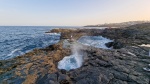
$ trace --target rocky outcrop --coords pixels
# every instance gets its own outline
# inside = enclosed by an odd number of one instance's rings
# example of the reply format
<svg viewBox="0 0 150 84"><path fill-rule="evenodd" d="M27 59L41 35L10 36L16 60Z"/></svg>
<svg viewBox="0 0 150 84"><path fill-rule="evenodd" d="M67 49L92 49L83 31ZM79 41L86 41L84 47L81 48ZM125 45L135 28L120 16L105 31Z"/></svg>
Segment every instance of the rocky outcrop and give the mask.
<svg viewBox="0 0 150 84"><path fill-rule="evenodd" d="M102 35L105 37L107 37L118 41L124 44L129 45L135 45L133 44L138 45L145 44L149 44L150 40L150 32L149 34L150 30L150 22L149 24L147 23L143 24L139 24L132 26L124 28L112 29L106 29L104 30Z"/></svg>
<svg viewBox="0 0 150 84"><path fill-rule="evenodd" d="M149 68L150 61L149 52L150 47L143 47L138 45L145 43L146 44L150 44L150 24L143 24L141 25L136 25L125 28L119 29L107 29L103 30L97 29L74 29L76 30L68 29L53 29L51 32L61 33L61 38L59 43L52 45L42 49L36 49L24 55L8 60L6 60L0 61L0 83L10 83L14 84L18 83L29 84L88 84L86 83L93 84L149 84L150 82L150 72L143 69L144 68ZM100 35L111 39L114 39L114 42L109 43L105 44L109 47L113 47L114 49L109 50L103 49L93 48L95 47L84 46L81 50L84 57L84 61L82 66L81 67L77 69L73 69L69 71L64 70L60 70L57 68L58 62L66 56L69 56L71 53L71 48L69 47L63 47L64 43L66 39L73 39L70 37L73 37L75 41L76 40L82 36L85 36L83 35L98 36Z"/></svg>
<svg viewBox="0 0 150 84"><path fill-rule="evenodd" d="M115 41L113 42L109 42L105 44L108 48L112 47L114 49L120 49L124 47L124 46L121 42Z"/></svg>

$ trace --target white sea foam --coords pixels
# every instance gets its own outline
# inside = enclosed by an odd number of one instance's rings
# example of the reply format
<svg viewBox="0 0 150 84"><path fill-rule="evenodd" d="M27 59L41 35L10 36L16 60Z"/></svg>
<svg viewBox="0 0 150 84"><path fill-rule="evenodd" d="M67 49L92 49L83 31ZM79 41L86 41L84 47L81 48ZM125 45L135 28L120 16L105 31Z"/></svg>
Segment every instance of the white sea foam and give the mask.
<svg viewBox="0 0 150 84"><path fill-rule="evenodd" d="M12 55L16 52L20 50L21 49L16 49L12 51L11 52L11 53L6 56L11 56Z"/></svg>
<svg viewBox="0 0 150 84"><path fill-rule="evenodd" d="M78 41L80 43L84 45L91 46L98 48L108 49L112 49L110 48L109 48L104 44L106 43L114 41L109 39L108 39L101 36L85 36L81 37Z"/></svg>
<svg viewBox="0 0 150 84"><path fill-rule="evenodd" d="M60 33L45 33L51 35L56 35L60 36L62 34Z"/></svg>
<svg viewBox="0 0 150 84"><path fill-rule="evenodd" d="M72 69L74 69L78 68L82 66L83 59L83 55L82 57L81 53L79 53L81 46L78 44L76 43L72 45L72 55L64 57L61 61L58 62L58 69L64 69L68 71Z"/></svg>
<svg viewBox="0 0 150 84"><path fill-rule="evenodd" d="M63 58L59 63L58 61L58 69L64 69L68 71L71 69L75 69L81 67L82 63L82 56L77 54L72 55L68 56L67 56Z"/></svg>
<svg viewBox="0 0 150 84"><path fill-rule="evenodd" d="M12 58L17 56L18 55L25 54L20 50L22 49L17 48L19 49L15 49L12 51L6 56L4 57L6 58L1 58L4 60Z"/></svg>

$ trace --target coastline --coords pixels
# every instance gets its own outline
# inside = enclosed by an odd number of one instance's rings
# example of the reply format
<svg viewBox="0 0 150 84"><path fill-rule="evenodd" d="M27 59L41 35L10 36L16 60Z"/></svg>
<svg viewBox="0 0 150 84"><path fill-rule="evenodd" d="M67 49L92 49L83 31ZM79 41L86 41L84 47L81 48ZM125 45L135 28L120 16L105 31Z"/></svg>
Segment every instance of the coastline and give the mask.
<svg viewBox="0 0 150 84"><path fill-rule="evenodd" d="M60 41L58 43L54 44L42 49L35 49L32 51L21 56L8 60L0 61L0 80L4 80L0 82L1 83L9 83L10 81L23 83L24 84L34 83L38 84L51 83L74 83L72 84L79 83L96 83L94 84L102 83L106 84L110 83L114 83L116 82L120 84L133 83L140 83L149 84L150 82L150 73L142 69L145 67L149 64L150 64L150 58L148 54L149 47L140 47L136 45L149 44L150 44L150 24L139 24L141 25L136 25L125 28L115 28L109 29L107 28L103 30L99 29L74 29L76 30L68 29L54 29L49 32L45 32L48 33L61 33ZM69 48L63 48L63 41L66 39L71 39L71 36L76 40L80 38L82 36L101 36L116 40L115 41L116 45L120 47L117 49L108 50L85 46L82 50L83 52L87 53L87 58L84 62L82 66L80 68L68 71L63 70L59 70L57 67L59 61L63 59L66 56L71 55L71 49Z"/></svg>

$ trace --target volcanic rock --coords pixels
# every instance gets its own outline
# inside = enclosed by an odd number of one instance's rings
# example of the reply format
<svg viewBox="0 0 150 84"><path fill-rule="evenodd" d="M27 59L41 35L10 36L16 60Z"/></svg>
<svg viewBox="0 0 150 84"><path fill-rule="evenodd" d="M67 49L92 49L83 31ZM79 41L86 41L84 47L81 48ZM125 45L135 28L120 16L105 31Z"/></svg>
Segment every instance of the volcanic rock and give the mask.
<svg viewBox="0 0 150 84"><path fill-rule="evenodd" d="M150 24L138 24L136 25L124 28L106 29L103 30L99 29L73 29L75 30L69 29L53 29L51 32L61 33L61 38L59 43L52 45L42 49L35 49L32 51L21 56L7 60L1 60L0 63L0 83L4 84L5 83L15 84L17 83L22 84L20 83L27 84L150 84L150 74L149 72L144 70L143 68L149 68L150 61L149 52L149 47L138 46L144 44L150 44ZM109 38L114 40L115 41L105 44L109 47L113 47L113 49L105 49L97 48L90 46L86 46L84 45L80 51L84 57L84 61L81 67L76 69L73 69L69 71L64 70L60 70L57 68L58 62L64 58L66 56L72 55L71 51L71 47L65 47L64 49L63 44L64 40L73 38L76 42L81 36L86 36L84 35L93 36L101 36Z"/></svg>
<svg viewBox="0 0 150 84"><path fill-rule="evenodd" d="M115 42L109 42L105 44L108 48L113 47L113 49L119 49L124 47L123 43L122 43L118 41L113 41Z"/></svg>

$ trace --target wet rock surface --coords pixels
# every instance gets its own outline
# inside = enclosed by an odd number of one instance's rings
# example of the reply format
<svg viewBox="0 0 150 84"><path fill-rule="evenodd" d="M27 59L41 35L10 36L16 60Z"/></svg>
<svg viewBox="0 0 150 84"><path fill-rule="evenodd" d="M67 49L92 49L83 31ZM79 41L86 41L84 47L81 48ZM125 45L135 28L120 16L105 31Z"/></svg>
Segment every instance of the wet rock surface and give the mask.
<svg viewBox="0 0 150 84"><path fill-rule="evenodd" d="M103 30L97 29L77 29L73 30L69 29L54 29L49 32L61 33L61 39L59 43L52 45L49 46L43 49L36 49L24 55L8 60L1 60L0 63L0 83L5 84L9 83L14 84L21 84L19 83L28 84L150 84L150 71L146 71L142 68L149 68L150 60L149 51L150 47L142 47L137 45L146 44L150 44L150 24L138 24L140 25L136 25L124 28L108 29ZM60 70L57 68L58 62L64 58L66 56L67 56L71 55L71 51L70 47L63 47L63 42L67 39L71 39L71 35L76 40L83 36L87 35L88 36L101 36L109 38L113 40L113 39L116 40L112 43L105 44L109 47L114 47L114 49L108 49L110 50L104 49L96 48L84 45L82 49L81 48L81 52L82 50L84 57L85 55L83 64L80 68L76 69L73 69L69 71L64 70Z"/></svg>

